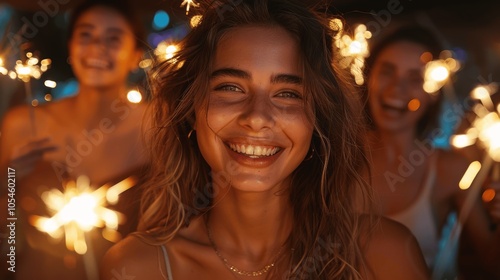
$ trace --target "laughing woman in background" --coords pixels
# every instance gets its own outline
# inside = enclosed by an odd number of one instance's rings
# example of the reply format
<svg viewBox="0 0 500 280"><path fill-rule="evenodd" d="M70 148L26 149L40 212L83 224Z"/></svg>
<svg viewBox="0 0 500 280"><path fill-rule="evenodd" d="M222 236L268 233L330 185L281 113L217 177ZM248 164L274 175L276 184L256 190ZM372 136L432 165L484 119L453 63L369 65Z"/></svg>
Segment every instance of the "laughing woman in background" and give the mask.
<svg viewBox="0 0 500 280"><path fill-rule="evenodd" d="M56 239L37 230L29 221L34 216L51 216L41 198L44 192L55 188L61 190L64 183L83 175L89 178L91 185L95 187L116 183L131 176L139 180L147 161L142 142L142 125L146 104L132 104L126 100L128 74L137 68L143 53L143 29L134 12L122 1L86 1L73 11L69 29L69 61L79 84L77 95L34 108L36 135L32 134L28 105L12 108L6 115L2 123L1 154L0 162L1 170L7 170L7 166L16 169L19 225L17 238L18 262L15 275L16 279L84 279L97 277L85 273L83 259L87 258L97 263L103 254L113 243L106 240L95 230L87 233L89 247L85 257L65 248L64 237ZM123 236L136 228L138 207L138 187L134 187L121 195L119 203L112 207L126 215L127 221L117 229Z"/></svg>

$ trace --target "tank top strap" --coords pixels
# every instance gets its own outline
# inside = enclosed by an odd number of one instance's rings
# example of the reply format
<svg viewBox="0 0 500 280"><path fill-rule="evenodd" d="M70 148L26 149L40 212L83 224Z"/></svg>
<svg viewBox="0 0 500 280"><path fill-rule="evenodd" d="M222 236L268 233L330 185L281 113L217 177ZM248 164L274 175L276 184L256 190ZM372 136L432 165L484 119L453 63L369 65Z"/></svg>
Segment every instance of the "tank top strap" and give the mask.
<svg viewBox="0 0 500 280"><path fill-rule="evenodd" d="M162 244L161 247L163 253L165 264L167 275L167 279L169 280L173 280L172 272L170 263L169 258L165 245Z"/></svg>
<svg viewBox="0 0 500 280"><path fill-rule="evenodd" d="M423 192L421 197L428 197L431 195L433 188L434 187L437 173L437 162L438 154L434 153L430 156L429 161L429 165L428 165L425 179L422 192Z"/></svg>

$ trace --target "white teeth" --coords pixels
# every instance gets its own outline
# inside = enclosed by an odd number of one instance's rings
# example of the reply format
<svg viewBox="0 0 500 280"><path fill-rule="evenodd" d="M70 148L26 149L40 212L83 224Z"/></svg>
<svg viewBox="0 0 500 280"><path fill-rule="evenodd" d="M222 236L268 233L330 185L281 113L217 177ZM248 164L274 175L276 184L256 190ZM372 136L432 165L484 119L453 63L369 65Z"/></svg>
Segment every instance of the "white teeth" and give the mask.
<svg viewBox="0 0 500 280"><path fill-rule="evenodd" d="M87 58L85 61L85 62L87 66L96 68L105 69L109 68L110 64L109 62L104 60L92 58Z"/></svg>
<svg viewBox="0 0 500 280"><path fill-rule="evenodd" d="M275 154L281 149L277 147L271 148L264 147L260 146L246 145L233 144L229 144L229 147L234 151L243 154L251 156L270 156Z"/></svg>
<svg viewBox="0 0 500 280"><path fill-rule="evenodd" d="M407 102L403 101L404 100L394 99L387 99L383 101L386 105L393 107L402 109L406 108Z"/></svg>

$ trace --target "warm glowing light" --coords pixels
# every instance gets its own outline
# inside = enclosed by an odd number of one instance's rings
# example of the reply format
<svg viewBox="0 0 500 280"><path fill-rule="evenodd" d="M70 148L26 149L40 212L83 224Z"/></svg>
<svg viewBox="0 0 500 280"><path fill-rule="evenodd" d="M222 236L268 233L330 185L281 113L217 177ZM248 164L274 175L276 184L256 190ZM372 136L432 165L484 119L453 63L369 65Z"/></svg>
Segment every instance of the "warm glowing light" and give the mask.
<svg viewBox="0 0 500 280"><path fill-rule="evenodd" d="M421 104L419 100L415 98L411 100L410 100L408 104L408 110L411 111L417 111L420 107Z"/></svg>
<svg viewBox="0 0 500 280"><path fill-rule="evenodd" d="M453 135L451 138L451 143L454 147L459 148L463 148L471 145L474 144L476 139L469 136L465 134L462 134L458 135Z"/></svg>
<svg viewBox="0 0 500 280"><path fill-rule="evenodd" d="M471 145L477 142L488 154L494 161L500 162L500 111L495 111L491 97L491 90L497 88L489 85L487 86L477 86L471 93L472 97L480 99L482 104L479 103L473 106L473 112L476 114L476 118L472 121L471 127L467 131L466 136L460 136L461 140L457 140L457 143L451 142L456 147L461 147L467 144ZM457 135L456 134L452 139L459 136Z"/></svg>
<svg viewBox="0 0 500 280"><path fill-rule="evenodd" d="M129 178L128 178L118 183L113 186L109 188L106 194L106 197L109 203L114 204L118 203L118 196L122 193L127 190L132 186L133 186L133 179Z"/></svg>
<svg viewBox="0 0 500 280"><path fill-rule="evenodd" d="M494 106L490 96L493 92L490 92L490 87L488 86L480 85L478 86L472 90L471 95L472 98L480 100L484 106L490 110L493 110Z"/></svg>
<svg viewBox="0 0 500 280"><path fill-rule="evenodd" d="M477 126L480 127L478 137L481 142L485 147L486 150L493 160L500 162L500 119L499 115L495 112L491 112L486 116L475 121Z"/></svg>
<svg viewBox="0 0 500 280"><path fill-rule="evenodd" d="M459 183L459 185L460 189L465 190L469 188L472 183L472 182L477 174L481 168L481 163L478 161L473 161L469 166Z"/></svg>
<svg viewBox="0 0 500 280"><path fill-rule="evenodd" d="M144 59L139 62L139 67L143 69L145 69L151 66L153 63L152 59Z"/></svg>
<svg viewBox="0 0 500 280"><path fill-rule="evenodd" d="M175 55L179 49L175 44L169 44L166 42L160 42L154 52L161 61L170 60L174 63L176 61L172 60Z"/></svg>
<svg viewBox="0 0 500 280"><path fill-rule="evenodd" d="M2 58L0 56L0 74L5 75L7 75L8 71L4 66L4 63Z"/></svg>
<svg viewBox="0 0 500 280"><path fill-rule="evenodd" d="M338 61L341 68L349 68L350 72L353 76L356 84L360 85L364 83L363 71L365 59L369 54L367 38L371 38L371 33L367 31L366 25L360 24L355 28L353 37L343 33L344 32L342 22L340 19L332 19L329 24L332 30L339 30L334 39L335 48L337 47L341 56L340 60Z"/></svg>
<svg viewBox="0 0 500 280"><path fill-rule="evenodd" d="M193 16L190 20L190 24L191 28L196 28L194 27L198 26L202 19L202 15L197 15Z"/></svg>
<svg viewBox="0 0 500 280"><path fill-rule="evenodd" d="M52 217L46 217L34 216L30 217L30 223L34 225L37 229L50 235L51 237L58 238L64 233L67 248L81 254L87 253L87 246L84 233L97 227L105 229L106 234L102 233L104 237L109 236L116 242L118 233L114 234L120 222L125 217L120 213L105 207L110 202L106 199L108 190L113 188L112 196L116 198L114 201L115 204L120 193L132 187L135 183L135 179L128 178L109 188L106 185L94 190L90 185L89 179L84 176L79 176L76 181L70 181L65 184L63 193L57 189L53 189L42 194L41 197L49 211L53 213Z"/></svg>
<svg viewBox="0 0 500 280"><path fill-rule="evenodd" d="M483 192L482 196L482 200L486 203L490 202L495 198L496 194L495 190L493 189L487 189Z"/></svg>
<svg viewBox="0 0 500 280"><path fill-rule="evenodd" d="M168 47L167 45L165 52L166 50L166 56L165 54L166 59L171 59L177 51L178 50L177 46L173 45L169 45Z"/></svg>
<svg viewBox="0 0 500 280"><path fill-rule="evenodd" d="M50 80L46 80L44 83L45 86L49 88L56 88L57 84L55 81Z"/></svg>
<svg viewBox="0 0 500 280"><path fill-rule="evenodd" d="M431 79L432 79L438 82L441 82L445 80L449 77L449 72L447 68L443 66L437 66L436 68L432 69L431 69L429 74Z"/></svg>
<svg viewBox="0 0 500 280"><path fill-rule="evenodd" d="M134 103L140 103L142 100L142 95L139 91L135 90L130 90L127 94L127 98L129 102Z"/></svg>
<svg viewBox="0 0 500 280"><path fill-rule="evenodd" d="M197 7L199 6L199 4L194 2L194 0L183 0L183 1L180 6L181 7L186 6L186 15L188 15L190 8L190 6Z"/></svg>
<svg viewBox="0 0 500 280"><path fill-rule="evenodd" d="M24 63L20 60L17 60L14 69L18 78L25 82L29 82L31 78L39 79L44 72L47 71L51 63L51 59L44 59L40 62L38 58L34 57L32 53L28 52L26 55L27 59Z"/></svg>
<svg viewBox="0 0 500 280"><path fill-rule="evenodd" d="M428 93L433 94L438 92L446 83L454 72L458 71L460 67L460 63L456 60L451 57L451 52L441 52L441 59L434 60L430 60L433 56L429 53L423 53L420 58L421 61L426 63L424 75L424 82L423 89Z"/></svg>
<svg viewBox="0 0 500 280"><path fill-rule="evenodd" d="M52 95L51 94L47 94L44 96L44 100L47 101L51 101L52 99Z"/></svg>
<svg viewBox="0 0 500 280"><path fill-rule="evenodd" d="M37 99L33 99L31 102L31 104L34 108L35 107L39 105L39 101Z"/></svg>
<svg viewBox="0 0 500 280"><path fill-rule="evenodd" d="M332 19L331 19L329 23L329 27L334 31L342 32L343 28L343 23L340 19L336 18Z"/></svg>

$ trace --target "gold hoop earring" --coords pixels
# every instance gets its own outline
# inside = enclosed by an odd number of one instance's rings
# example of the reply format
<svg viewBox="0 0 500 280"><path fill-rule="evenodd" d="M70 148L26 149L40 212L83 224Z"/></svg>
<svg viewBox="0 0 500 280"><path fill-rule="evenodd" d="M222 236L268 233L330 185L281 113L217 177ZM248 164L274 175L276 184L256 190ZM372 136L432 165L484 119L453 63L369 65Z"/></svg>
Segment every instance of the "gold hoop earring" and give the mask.
<svg viewBox="0 0 500 280"><path fill-rule="evenodd" d="M187 137L189 139L190 139L194 131L194 129L191 129L188 134Z"/></svg>

